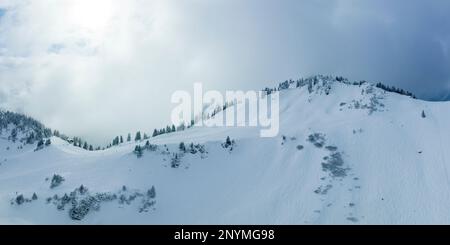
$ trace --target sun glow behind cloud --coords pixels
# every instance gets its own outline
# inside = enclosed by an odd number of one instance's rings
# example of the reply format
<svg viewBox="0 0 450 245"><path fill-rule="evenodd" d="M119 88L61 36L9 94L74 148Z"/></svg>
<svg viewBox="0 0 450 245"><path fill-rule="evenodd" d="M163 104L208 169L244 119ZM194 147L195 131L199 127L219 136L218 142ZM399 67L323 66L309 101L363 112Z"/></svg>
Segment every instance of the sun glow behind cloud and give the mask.
<svg viewBox="0 0 450 245"><path fill-rule="evenodd" d="M72 0L67 4L68 12L68 16L66 17L70 25L90 31L94 32L103 31L107 26L110 22L115 10L114 8L114 4L112 0Z"/></svg>

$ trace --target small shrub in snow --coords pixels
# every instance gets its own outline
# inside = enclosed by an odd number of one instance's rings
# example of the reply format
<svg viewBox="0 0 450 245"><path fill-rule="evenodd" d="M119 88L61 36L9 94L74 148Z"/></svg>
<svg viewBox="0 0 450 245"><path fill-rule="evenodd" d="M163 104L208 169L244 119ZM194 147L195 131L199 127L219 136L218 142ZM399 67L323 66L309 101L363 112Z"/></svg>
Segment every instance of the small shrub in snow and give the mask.
<svg viewBox="0 0 450 245"><path fill-rule="evenodd" d="M35 151L39 151L39 150L43 149L44 145L44 141L42 139L38 141L37 146L35 150Z"/></svg>
<svg viewBox="0 0 450 245"><path fill-rule="evenodd" d="M328 192L333 186L330 184L329 184L325 186L321 186L317 188L314 192L314 193L322 195L326 195Z"/></svg>
<svg viewBox="0 0 450 245"><path fill-rule="evenodd" d="M423 118L426 118L426 113L425 115L424 109L421 114L422 119Z"/></svg>
<svg viewBox="0 0 450 245"><path fill-rule="evenodd" d="M78 189L79 193L82 194L83 194L87 193L88 189L85 187L83 186L85 185L81 185Z"/></svg>
<svg viewBox="0 0 450 245"><path fill-rule="evenodd" d="M184 143L185 142L181 142L179 146L179 150L184 153L186 153L187 149L186 151L186 147Z"/></svg>
<svg viewBox="0 0 450 245"><path fill-rule="evenodd" d="M319 148L322 148L324 146L325 142L325 135L319 133L316 133L309 135L307 140L315 146Z"/></svg>
<svg viewBox="0 0 450 245"><path fill-rule="evenodd" d="M146 149L144 150L153 151L153 152L156 151L158 148L158 146L150 143L151 142L147 141L144 148Z"/></svg>
<svg viewBox="0 0 450 245"><path fill-rule="evenodd" d="M149 191L148 189L147 196L151 198L155 198L156 197L156 193L155 188L153 185L152 187Z"/></svg>
<svg viewBox="0 0 450 245"><path fill-rule="evenodd" d="M353 133L353 134L362 133L363 133L363 129L361 129L355 130L354 128Z"/></svg>
<svg viewBox="0 0 450 245"><path fill-rule="evenodd" d="M66 193L60 198L56 194L52 199L51 197L47 198L47 203L52 203L61 211L66 210L67 205L69 207L68 216L74 220L83 220L87 215L93 211L99 211L102 203L116 201L122 205L124 204L129 205L134 201L140 200L141 204L138 208L138 212L148 212L149 209L155 205L156 201L155 199L156 195L155 187L154 186L146 192L134 191L130 191L124 185L119 192L113 193L108 192L91 194L87 188L82 185L81 186L68 194Z"/></svg>
<svg viewBox="0 0 450 245"><path fill-rule="evenodd" d="M95 198L91 196L87 196L87 197L79 201L75 201L75 203L69 211L69 213L70 217L74 220L81 220L92 210L98 211L100 207L98 202Z"/></svg>
<svg viewBox="0 0 450 245"><path fill-rule="evenodd" d="M327 146L324 148L330 151L337 151L338 148L335 146Z"/></svg>
<svg viewBox="0 0 450 245"><path fill-rule="evenodd" d="M13 199L11 201L11 205L13 205L15 204L20 206L21 205L25 203L29 203L33 201L37 200L37 196L34 192L31 198L32 199L24 197L24 195L22 194L18 195Z"/></svg>
<svg viewBox="0 0 450 245"><path fill-rule="evenodd" d="M117 195L116 194L104 193L97 193L95 196L96 199L101 202L107 202L112 201L117 199Z"/></svg>
<svg viewBox="0 0 450 245"><path fill-rule="evenodd" d="M222 143L222 147L226 149L229 149L230 153L232 151L235 144L235 141L230 139L230 138L231 137L227 136L225 143Z"/></svg>
<svg viewBox="0 0 450 245"><path fill-rule="evenodd" d="M140 206L139 211L140 213L144 212L148 212L149 209L155 205L156 201L154 200L156 196L156 192L154 186L152 186L152 188L147 191L147 194L144 198L143 196L141 207Z"/></svg>
<svg viewBox="0 0 450 245"><path fill-rule="evenodd" d="M51 145L51 141L52 140L48 139L45 141L45 145L46 147Z"/></svg>
<svg viewBox="0 0 450 245"><path fill-rule="evenodd" d="M208 153L207 152L204 145L198 144L196 145L195 146L195 147L198 151L199 152L202 154ZM234 140L233 139L232 144L234 144Z"/></svg>
<svg viewBox="0 0 450 245"><path fill-rule="evenodd" d="M193 143L191 143L189 147L189 152L192 154L196 154L197 152L196 148L195 148Z"/></svg>
<svg viewBox="0 0 450 245"><path fill-rule="evenodd" d="M15 198L15 202L17 205L21 205L26 201L23 195L21 194L19 195Z"/></svg>
<svg viewBox="0 0 450 245"><path fill-rule="evenodd" d="M303 150L304 148L304 146L302 145L298 145L296 148L299 150Z"/></svg>
<svg viewBox="0 0 450 245"><path fill-rule="evenodd" d="M179 154L175 153L174 153L172 158L171 161L171 167L174 168L178 168L180 165L180 158Z"/></svg>
<svg viewBox="0 0 450 245"><path fill-rule="evenodd" d="M204 145L191 143L187 149L186 148L186 152L188 152L192 154L195 154L200 153L202 158L206 157L205 156L205 154L209 153L206 150ZM224 145L223 143L222 146Z"/></svg>
<svg viewBox="0 0 450 245"><path fill-rule="evenodd" d="M141 158L143 154L143 151L141 146L140 145L136 145L134 152L137 156L139 158Z"/></svg>
<svg viewBox="0 0 450 245"><path fill-rule="evenodd" d="M66 192L60 199L56 194L53 198L54 199L48 198L47 201L49 203L53 201L59 211L65 210L66 205L70 205L69 214L70 218L74 220L81 220L91 211L98 211L100 208L100 203L103 202L115 200L118 197L114 194L104 193L98 193L94 195L90 195L87 188L82 185L70 193L69 196Z"/></svg>
<svg viewBox="0 0 450 245"><path fill-rule="evenodd" d="M54 174L52 178L50 188L52 189L60 185L61 185L62 182L66 180L61 176L57 174Z"/></svg>
<svg viewBox="0 0 450 245"><path fill-rule="evenodd" d="M326 157L324 157L325 162L322 163L322 167L323 171L328 172L329 172L332 177L343 177L347 176L347 171L348 173L349 168L344 167L344 161L342 157L342 154L338 152L335 152L330 155Z"/></svg>

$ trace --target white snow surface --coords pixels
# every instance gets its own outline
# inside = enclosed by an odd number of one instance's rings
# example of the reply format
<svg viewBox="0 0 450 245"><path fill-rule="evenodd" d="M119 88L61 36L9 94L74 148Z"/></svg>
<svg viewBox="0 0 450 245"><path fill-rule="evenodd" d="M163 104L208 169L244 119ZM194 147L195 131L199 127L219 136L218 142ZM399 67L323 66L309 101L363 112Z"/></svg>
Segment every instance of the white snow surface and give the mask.
<svg viewBox="0 0 450 245"><path fill-rule="evenodd" d="M333 83L328 96L319 87L311 94L306 87L283 90L280 95L280 134L273 138L259 138L259 128L243 127L226 127L214 128L196 127L183 131L151 138L150 143L158 145L158 151L145 151L140 159L132 152L137 144L144 145L146 141L125 143L103 151L90 152L76 147L56 137L51 138L53 144L35 152L36 145L27 145L18 150L21 143L8 141L4 130L0 137L0 224L450 224L450 102L427 102L383 91L368 84L356 85ZM139 201L127 205L115 201L101 203L100 210L92 210L81 220L72 220L68 213L69 208L61 211L45 200L49 197L69 193L82 184L92 192L105 192L116 193L124 187L145 192L154 185L156 189L156 204L147 212L138 212ZM204 144L207 154L185 154L180 157L180 167L171 168L172 153L179 153L178 144L183 141L187 144ZM333 152L325 146L336 146L335 152L344 160L340 170L343 175L335 175L321 165ZM381 103L372 114L368 108L355 108L355 100L366 105L373 97ZM321 133L325 140L323 147L318 147L307 140L310 134ZM33 193L37 194L38 200L17 205L14 201L19 193L30 199ZM65 180L60 186L51 189L49 180L55 173L63 176ZM237 143L231 152L221 146L228 135ZM165 145L169 148L170 154L163 153ZM426 114L426 118L421 117L422 109Z"/></svg>

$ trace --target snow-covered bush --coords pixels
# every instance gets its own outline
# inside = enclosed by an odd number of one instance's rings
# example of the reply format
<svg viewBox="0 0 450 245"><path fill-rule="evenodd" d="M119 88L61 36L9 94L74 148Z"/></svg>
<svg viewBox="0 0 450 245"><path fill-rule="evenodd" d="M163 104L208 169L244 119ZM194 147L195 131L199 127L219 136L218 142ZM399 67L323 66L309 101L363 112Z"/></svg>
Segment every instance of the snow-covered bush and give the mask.
<svg viewBox="0 0 450 245"><path fill-rule="evenodd" d="M52 189L56 187L57 187L62 184L63 180L64 181L66 180L61 176L57 174L54 174L51 181L50 188Z"/></svg>
<svg viewBox="0 0 450 245"><path fill-rule="evenodd" d="M82 185L81 186L68 194L66 192L60 199L57 194L52 198L47 198L47 203L51 203L53 200L53 204L61 211L65 210L66 206L70 205L69 214L70 218L74 220L81 220L91 211L99 211L101 202L109 202L117 199L117 195L109 193L97 193L93 195L90 194L87 188Z"/></svg>
<svg viewBox="0 0 450 245"><path fill-rule="evenodd" d="M44 143L43 139L42 139L38 141L37 146L35 150L36 151L43 149L44 145Z"/></svg>
<svg viewBox="0 0 450 245"><path fill-rule="evenodd" d="M17 205L19 206L25 203L29 203L38 199L36 193L33 193L32 197L31 198L27 198L22 194L17 194L17 196L13 199L11 201L11 205Z"/></svg>
<svg viewBox="0 0 450 245"><path fill-rule="evenodd" d="M143 151L141 146L140 145L136 145L134 152L137 156L139 158L141 158L143 155Z"/></svg>
<svg viewBox="0 0 450 245"><path fill-rule="evenodd" d="M190 143L189 147L187 148L186 152L188 152L194 155L198 153L200 153L202 156L202 158L206 156L204 155L208 153L206 150L204 145L198 144Z"/></svg>
<svg viewBox="0 0 450 245"><path fill-rule="evenodd" d="M72 202L72 207L69 211L69 216L74 220L81 220L92 210L98 211L100 209L100 205L98 200L91 196L87 196L79 200L74 199L74 202Z"/></svg>
<svg viewBox="0 0 450 245"><path fill-rule="evenodd" d="M139 212L148 212L149 209L155 205L156 201L155 202L156 194L155 188L153 185L152 188L148 190L146 195L143 197L141 205L139 209Z"/></svg>
<svg viewBox="0 0 450 245"><path fill-rule="evenodd" d="M153 185L149 191L148 189L147 195L151 198L155 198L156 196L156 191L154 186Z"/></svg>
<svg viewBox="0 0 450 245"><path fill-rule="evenodd" d="M316 133L309 135L307 141L308 141L318 148L322 148L324 146L325 142L325 135L320 133Z"/></svg>
<svg viewBox="0 0 450 245"><path fill-rule="evenodd" d="M235 141L230 139L230 138L228 135L224 143L222 143L222 147L226 149L229 149L230 153L232 151L235 145Z"/></svg>
<svg viewBox="0 0 450 245"><path fill-rule="evenodd" d="M18 205L22 205L25 201L25 199L23 195L22 194L18 195L15 199L15 203Z"/></svg>
<svg viewBox="0 0 450 245"><path fill-rule="evenodd" d="M325 162L322 163L322 167L323 171L328 172L331 176L332 177L343 177L347 176L347 173L350 169L344 166L344 161L340 152L336 152L332 153L328 156L324 157Z"/></svg>
<svg viewBox="0 0 450 245"><path fill-rule="evenodd" d="M330 151L337 151L338 148L335 146L327 146L324 148Z"/></svg>
<svg viewBox="0 0 450 245"><path fill-rule="evenodd" d="M43 140L45 139L41 139L39 140L38 141L37 146L35 150L36 151L42 150L45 147L47 147L51 145L51 140L49 139Z"/></svg>
<svg viewBox="0 0 450 245"><path fill-rule="evenodd" d="M189 146L189 152L192 154L196 154L197 153L197 149L195 148L193 143L192 142Z"/></svg>
<svg viewBox="0 0 450 245"><path fill-rule="evenodd" d="M149 144L151 143L147 144L146 144L145 148L146 150L151 151L153 152L158 150L158 146L154 144Z"/></svg>
<svg viewBox="0 0 450 245"><path fill-rule="evenodd" d="M179 145L179 150L184 153L186 153L187 149L186 151L186 147L184 143L185 142L181 142Z"/></svg>
<svg viewBox="0 0 450 245"><path fill-rule="evenodd" d="M178 168L180 165L180 155L176 153L174 153L171 160L171 167L174 168Z"/></svg>

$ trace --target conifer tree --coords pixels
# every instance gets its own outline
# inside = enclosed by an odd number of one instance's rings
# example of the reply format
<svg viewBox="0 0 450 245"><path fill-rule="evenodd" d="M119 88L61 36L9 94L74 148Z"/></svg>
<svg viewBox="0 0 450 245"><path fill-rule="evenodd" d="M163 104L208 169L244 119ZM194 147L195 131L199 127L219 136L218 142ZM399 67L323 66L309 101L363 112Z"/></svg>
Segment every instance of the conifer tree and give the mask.
<svg viewBox="0 0 450 245"><path fill-rule="evenodd" d="M141 134L141 133L139 130L136 134L135 139L135 141L140 141L142 139Z"/></svg>
<svg viewBox="0 0 450 245"><path fill-rule="evenodd" d="M186 152L186 147L184 143L185 142L181 142L179 146L180 151L185 152Z"/></svg>

